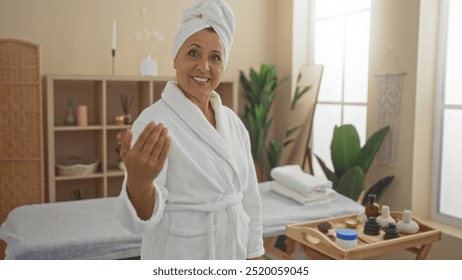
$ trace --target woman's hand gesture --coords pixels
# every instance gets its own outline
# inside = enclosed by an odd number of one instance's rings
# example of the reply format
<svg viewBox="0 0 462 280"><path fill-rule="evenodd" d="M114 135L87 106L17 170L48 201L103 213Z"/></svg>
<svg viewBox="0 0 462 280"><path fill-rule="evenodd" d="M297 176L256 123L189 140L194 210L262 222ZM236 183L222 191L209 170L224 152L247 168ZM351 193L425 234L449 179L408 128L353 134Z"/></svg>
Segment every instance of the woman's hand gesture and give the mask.
<svg viewBox="0 0 462 280"><path fill-rule="evenodd" d="M132 130L128 130L122 142L120 153L121 158L124 162L127 172L127 186L129 193L136 196L143 195L150 187L152 190L152 184L154 180L160 173L163 167L171 145L171 140L168 134L168 130L163 124L159 123L150 122L145 128L131 148L131 143L133 136Z"/></svg>

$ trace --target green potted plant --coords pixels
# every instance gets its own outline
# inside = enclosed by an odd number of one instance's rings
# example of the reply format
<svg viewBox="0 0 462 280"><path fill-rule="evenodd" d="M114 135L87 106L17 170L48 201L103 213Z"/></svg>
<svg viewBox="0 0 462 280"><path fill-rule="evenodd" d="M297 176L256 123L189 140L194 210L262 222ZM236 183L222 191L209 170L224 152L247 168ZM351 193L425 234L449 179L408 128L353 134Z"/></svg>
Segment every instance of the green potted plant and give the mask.
<svg viewBox="0 0 462 280"><path fill-rule="evenodd" d="M260 181L266 176L264 169L265 156L264 154L267 137L272 121L272 117L270 113L276 94L276 88L281 81L278 80L276 67L273 65L261 64L258 72L250 67L249 78L240 70L240 84L242 85L244 98L246 102L244 114L241 119L249 132L252 156L256 166L257 176Z"/></svg>
<svg viewBox="0 0 462 280"><path fill-rule="evenodd" d="M267 139L268 133L272 124L273 118L270 114L276 94L277 86L286 81L288 77L279 80L277 76L277 68L273 65L261 64L258 72L250 67L249 78L240 70L240 83L243 89L243 95L246 102L244 114L241 118L249 133L252 156L256 167L258 180L263 181L267 180L271 169L279 164L282 148L292 142L289 137L298 127L287 130L283 143L277 139L273 139L267 143ZM309 90L309 86L301 88L297 86L291 108L293 110L298 99ZM300 81L300 74L297 81Z"/></svg>
<svg viewBox="0 0 462 280"><path fill-rule="evenodd" d="M360 147L360 140L356 128L350 124L345 124L334 128L333 136L330 148L331 150L331 158L334 169L333 171L328 168L323 160L316 155L318 161L328 180L332 181L334 190L356 201L357 201L364 190L364 183L367 173L389 130L388 126L382 128L376 132L368 139L363 147ZM394 176L387 176L381 179L368 189L364 198L361 202L364 206L368 194L375 194L378 202L383 194L394 178Z"/></svg>

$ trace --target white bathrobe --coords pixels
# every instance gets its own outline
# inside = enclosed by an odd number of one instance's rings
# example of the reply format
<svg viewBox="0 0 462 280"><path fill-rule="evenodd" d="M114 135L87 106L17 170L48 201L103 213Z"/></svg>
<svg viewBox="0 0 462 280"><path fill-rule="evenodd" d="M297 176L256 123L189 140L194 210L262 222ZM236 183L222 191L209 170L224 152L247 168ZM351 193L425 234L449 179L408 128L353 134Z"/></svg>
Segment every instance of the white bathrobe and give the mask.
<svg viewBox="0 0 462 280"><path fill-rule="evenodd" d="M260 256L264 253L262 234L261 202L252 158L247 130L234 112L222 105L219 95L213 91L210 101L215 112L216 129L208 122L199 108L187 99L179 89L176 82L168 82L160 100L143 111L133 125L134 142L147 124L151 121L161 122L168 128L172 143L168 157L162 172L155 181L156 200L153 215L146 221L139 219L127 195L125 179L116 206L116 213L123 226L129 230L142 236L141 259L242 259Z"/></svg>

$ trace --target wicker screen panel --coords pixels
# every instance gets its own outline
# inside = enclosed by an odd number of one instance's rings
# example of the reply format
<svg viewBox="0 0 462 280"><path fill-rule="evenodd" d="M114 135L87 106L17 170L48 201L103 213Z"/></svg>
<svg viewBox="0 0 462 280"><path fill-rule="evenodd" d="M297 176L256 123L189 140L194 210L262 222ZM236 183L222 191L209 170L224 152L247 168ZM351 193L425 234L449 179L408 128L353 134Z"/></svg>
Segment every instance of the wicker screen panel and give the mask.
<svg viewBox="0 0 462 280"><path fill-rule="evenodd" d="M35 93L40 90L39 85L15 85L9 84L3 85L0 83L0 116L0 127L2 127L2 132L0 135L0 158L41 158L43 151L43 137L37 138L42 135L42 100L41 96Z"/></svg>
<svg viewBox="0 0 462 280"><path fill-rule="evenodd" d="M39 203L43 202L44 193L43 192L43 187L41 188L36 187L39 182L43 182L44 178L43 170L38 161L28 160L22 161L0 161L0 176L1 180L0 189L0 204L2 210L0 214L0 221L4 221L9 212L16 207L21 205Z"/></svg>
<svg viewBox="0 0 462 280"><path fill-rule="evenodd" d="M7 39L0 39L0 82L16 82L23 83L28 82L35 83L36 81L40 81L40 71L38 45L19 40Z"/></svg>
<svg viewBox="0 0 462 280"><path fill-rule="evenodd" d="M2 223L8 214L14 208L25 204L44 203L44 185L43 112L43 99L41 88L39 57L39 46L25 41L9 39L0 39L0 173L0 223Z"/></svg>

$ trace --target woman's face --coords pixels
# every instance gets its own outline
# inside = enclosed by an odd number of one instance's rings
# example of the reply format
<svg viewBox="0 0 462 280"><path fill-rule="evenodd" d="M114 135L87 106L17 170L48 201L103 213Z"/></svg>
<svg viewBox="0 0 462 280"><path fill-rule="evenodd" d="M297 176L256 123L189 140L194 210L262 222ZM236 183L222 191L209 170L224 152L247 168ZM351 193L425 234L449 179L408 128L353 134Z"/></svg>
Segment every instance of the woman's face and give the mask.
<svg viewBox="0 0 462 280"><path fill-rule="evenodd" d="M203 29L190 36L182 45L174 61L174 67L176 70L176 74L179 87L188 98L195 103L207 101L210 94L219 84L223 75L225 66L224 61L224 48L219 37L214 31Z"/></svg>

